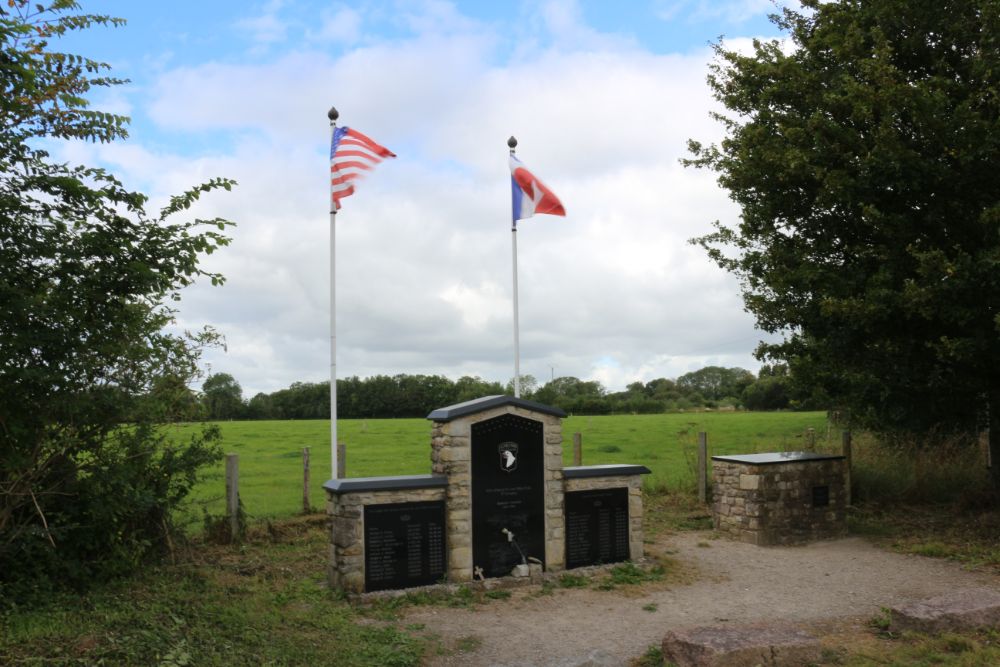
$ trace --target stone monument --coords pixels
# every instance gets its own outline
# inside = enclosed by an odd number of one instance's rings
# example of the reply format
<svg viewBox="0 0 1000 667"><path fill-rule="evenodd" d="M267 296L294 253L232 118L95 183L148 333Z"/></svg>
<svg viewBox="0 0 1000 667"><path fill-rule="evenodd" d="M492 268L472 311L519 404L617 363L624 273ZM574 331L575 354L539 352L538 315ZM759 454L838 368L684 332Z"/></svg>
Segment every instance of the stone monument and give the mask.
<svg viewBox="0 0 1000 667"><path fill-rule="evenodd" d="M334 479L325 484L331 522L330 585L355 592L419 586L441 581L464 582L477 578L515 576L643 557L641 474L650 473L644 465L563 466L561 419L566 416L562 409L508 396L491 396L431 411L431 475Z"/></svg>

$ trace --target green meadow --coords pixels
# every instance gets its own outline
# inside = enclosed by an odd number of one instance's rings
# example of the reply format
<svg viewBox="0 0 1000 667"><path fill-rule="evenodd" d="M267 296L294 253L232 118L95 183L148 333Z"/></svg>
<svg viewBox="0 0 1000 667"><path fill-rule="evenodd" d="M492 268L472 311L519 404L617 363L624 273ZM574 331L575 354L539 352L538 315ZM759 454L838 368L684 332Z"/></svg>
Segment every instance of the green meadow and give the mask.
<svg viewBox="0 0 1000 667"><path fill-rule="evenodd" d="M825 412L791 413L702 412L649 415L575 416L563 420L564 462L572 466L572 433L582 433L583 464L633 463L646 465L653 472L643 480L647 489L692 490L695 484L694 473L698 432L708 433L709 455L804 449L807 429L814 429L817 448L838 446L840 436L829 430ZM311 448L311 506L322 509L325 501L322 484L331 477L328 420L219 422L225 452L239 454L240 495L249 519L286 517L302 511L302 448ZM430 422L423 419L339 420L338 437L346 446L346 476L351 477L423 474L430 473ZM194 492L188 514L191 522L199 521L204 511L214 515L224 514L224 463L204 473ZM198 428L197 424L170 426L171 437L182 438Z"/></svg>

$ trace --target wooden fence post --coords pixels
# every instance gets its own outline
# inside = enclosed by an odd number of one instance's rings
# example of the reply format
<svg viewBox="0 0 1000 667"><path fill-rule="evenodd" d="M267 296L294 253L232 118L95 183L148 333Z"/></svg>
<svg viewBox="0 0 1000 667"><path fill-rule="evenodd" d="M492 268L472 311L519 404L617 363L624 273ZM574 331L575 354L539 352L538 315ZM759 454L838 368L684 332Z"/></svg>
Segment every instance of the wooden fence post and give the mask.
<svg viewBox="0 0 1000 667"><path fill-rule="evenodd" d="M573 434L573 466L582 466L582 434L578 432Z"/></svg>
<svg viewBox="0 0 1000 667"><path fill-rule="evenodd" d="M852 491L851 487L852 477L852 436L851 431L847 430L842 432L842 451L845 458L846 466L846 503L849 507L852 502Z"/></svg>
<svg viewBox="0 0 1000 667"><path fill-rule="evenodd" d="M346 447L344 443L338 441L337 448L337 456L338 460L337 465L337 475L338 479L343 479L346 475Z"/></svg>
<svg viewBox="0 0 1000 667"><path fill-rule="evenodd" d="M699 501L703 504L707 503L707 432L699 432L698 437L697 468L697 475L698 493Z"/></svg>
<svg viewBox="0 0 1000 667"><path fill-rule="evenodd" d="M815 429L811 427L806 430L806 447L808 451L815 451Z"/></svg>
<svg viewBox="0 0 1000 667"><path fill-rule="evenodd" d="M310 495L310 451L309 447L304 447L302 451L303 457L303 513L309 513L311 510Z"/></svg>
<svg viewBox="0 0 1000 667"><path fill-rule="evenodd" d="M226 454L226 498L227 516L229 520L230 532L231 540L238 541L241 536L240 514L239 509L240 504L238 487L239 483L238 466L238 454L232 453Z"/></svg>

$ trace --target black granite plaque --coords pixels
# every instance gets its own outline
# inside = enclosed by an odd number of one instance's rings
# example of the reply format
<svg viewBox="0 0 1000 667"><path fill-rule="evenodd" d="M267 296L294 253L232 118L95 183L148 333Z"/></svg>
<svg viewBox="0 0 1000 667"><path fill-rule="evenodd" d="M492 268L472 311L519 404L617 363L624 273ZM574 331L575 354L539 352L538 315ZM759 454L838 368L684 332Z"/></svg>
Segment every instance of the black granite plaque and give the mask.
<svg viewBox="0 0 1000 667"><path fill-rule="evenodd" d="M471 475L473 550L473 567L482 567L485 577L508 576L514 566L522 563L522 555L545 562L544 520L544 443L542 422L508 414L471 425ZM514 535L513 542L509 539L505 529Z"/></svg>
<svg viewBox="0 0 1000 667"><path fill-rule="evenodd" d="M812 507L829 507L829 485L824 485L822 486L812 486Z"/></svg>
<svg viewBox="0 0 1000 667"><path fill-rule="evenodd" d="M569 492L565 493L566 539L566 567L571 568L583 566L624 561L630 559L628 492L626 488L606 489Z"/></svg>
<svg viewBox="0 0 1000 667"><path fill-rule="evenodd" d="M444 501L419 502L372 505L364 506L365 591L393 589L432 584L441 580L446 571L445 516Z"/></svg>

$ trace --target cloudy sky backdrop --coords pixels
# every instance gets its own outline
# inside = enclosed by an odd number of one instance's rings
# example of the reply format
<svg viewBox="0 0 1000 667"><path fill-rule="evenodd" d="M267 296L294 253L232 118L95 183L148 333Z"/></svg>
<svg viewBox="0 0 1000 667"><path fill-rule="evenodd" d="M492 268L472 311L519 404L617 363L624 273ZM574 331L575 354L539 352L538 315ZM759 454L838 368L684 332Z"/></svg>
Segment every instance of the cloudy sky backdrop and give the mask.
<svg viewBox="0 0 1000 667"><path fill-rule="evenodd" d="M759 367L751 353L762 336L742 307L737 284L687 240L708 232L713 219L733 223L739 214L711 173L682 168L687 139L719 140L706 78L712 41L745 47L752 38L778 35L765 16L776 9L768 0L697 0L469 2L195 2L143 3L92 0L83 10L128 18L127 28L97 29L65 41L64 47L108 62L132 83L95 99L97 107L132 116L131 139L114 145L61 145L64 159L107 166L158 205L173 193L217 175L237 179L237 190L208 196L196 213L235 220L232 245L206 259L205 267L226 275L225 286L198 285L185 291L179 310L182 327L214 326L225 335L228 346L205 357L211 371L232 373L247 395L329 378L328 107L337 106L341 124L357 128L399 155L379 167L337 215L338 376L413 373L478 376L507 382L513 371L510 198L506 139L515 134L520 158L555 191L567 209L567 218L540 216L518 224L521 369L544 382L554 375L600 380L610 390L711 365Z"/></svg>

